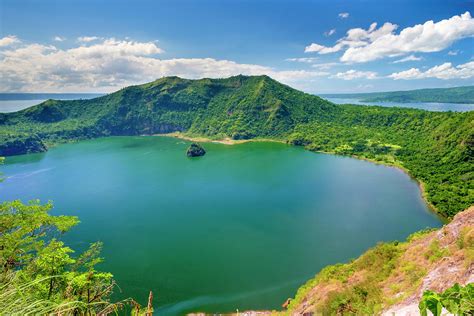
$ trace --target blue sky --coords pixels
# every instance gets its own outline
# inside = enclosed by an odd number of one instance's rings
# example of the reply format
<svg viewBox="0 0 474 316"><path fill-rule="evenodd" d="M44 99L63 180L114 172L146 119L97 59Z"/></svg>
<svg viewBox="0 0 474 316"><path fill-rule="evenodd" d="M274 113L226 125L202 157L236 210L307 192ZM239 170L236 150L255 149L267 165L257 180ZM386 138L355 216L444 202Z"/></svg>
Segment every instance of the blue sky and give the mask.
<svg viewBox="0 0 474 316"><path fill-rule="evenodd" d="M474 8L474 0L416 1L255 1L140 1L70 0L66 1L34 0L0 0L0 91L61 92L108 92L127 85L142 83L167 75L177 75L190 78L211 77L224 77L236 74L267 74L290 85L311 93L362 92L467 85L474 84Z"/></svg>

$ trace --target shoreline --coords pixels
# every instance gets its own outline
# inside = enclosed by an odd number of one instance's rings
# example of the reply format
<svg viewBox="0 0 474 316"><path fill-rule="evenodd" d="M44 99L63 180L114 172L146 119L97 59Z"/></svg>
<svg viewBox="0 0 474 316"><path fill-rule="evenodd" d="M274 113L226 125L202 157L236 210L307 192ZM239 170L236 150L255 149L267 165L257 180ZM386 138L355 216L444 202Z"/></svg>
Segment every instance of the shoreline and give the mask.
<svg viewBox="0 0 474 316"><path fill-rule="evenodd" d="M311 152L319 153L342 156L343 157L349 157L360 160L364 160L376 164L394 168L400 170L406 174L417 183L421 193L421 196L424 202L428 207L444 224L449 223L452 219L443 216L435 206L428 200L424 182L411 175L409 169L406 168L399 164L382 161L354 155L344 155L336 154L335 152L317 151L306 149L305 146L299 146ZM272 142L286 144L288 143L284 140L261 138L235 140L228 137L221 139L213 139L202 136L193 136L180 132L174 132L170 133L165 133L142 135L138 136L151 136L170 137L194 142L213 143L228 145L236 145L251 142ZM87 140L89 139L76 139L63 142L48 144L48 149L63 144L74 143L80 141ZM93 137L90 139L95 139L105 137L114 137L112 136ZM290 145L294 147L298 145Z"/></svg>
<svg viewBox="0 0 474 316"><path fill-rule="evenodd" d="M379 161L363 157L360 157L352 155L351 157L361 160L368 161L379 165L383 165L389 167L397 169L408 175L410 178L416 182L420 190L422 199L426 204L431 211L441 219L444 224L449 223L450 219L443 216L439 211L427 198L427 193L425 187L425 183L422 181L411 175L410 170L406 168L401 165L382 161Z"/></svg>
<svg viewBox="0 0 474 316"><path fill-rule="evenodd" d="M423 200L429 209L445 224L450 222L450 219L443 216L435 206L428 200L424 182L412 176L408 169L399 164L382 161L354 155L345 155L349 157L370 162L378 165L382 165L400 170L406 174L417 183ZM152 136L159 136L172 137L195 142L214 143L229 145L234 145L252 142L274 142L287 144L287 142L283 140L269 139L262 138L252 139L234 140L229 137L222 139L213 139L201 136L192 136L179 132L172 132L174 133L162 134L155 134ZM340 155L333 152L317 151L308 150L309 149L304 149L313 152L333 155L346 156L344 155Z"/></svg>
<svg viewBox="0 0 474 316"><path fill-rule="evenodd" d="M179 132L174 132L166 134L154 134L151 136L161 136L170 137L196 142L211 143L215 143L227 145L234 145L246 143L251 142L273 142L286 144L285 140L269 139L263 138L245 139L235 140L229 137L222 139L213 139L201 136L193 136L189 135Z"/></svg>

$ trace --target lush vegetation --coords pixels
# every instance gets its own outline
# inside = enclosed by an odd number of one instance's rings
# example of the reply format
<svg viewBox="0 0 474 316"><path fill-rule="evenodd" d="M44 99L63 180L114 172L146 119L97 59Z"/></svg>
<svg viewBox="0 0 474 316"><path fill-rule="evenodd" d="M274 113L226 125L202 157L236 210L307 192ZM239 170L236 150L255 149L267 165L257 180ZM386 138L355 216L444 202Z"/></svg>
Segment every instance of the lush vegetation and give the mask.
<svg viewBox="0 0 474 316"><path fill-rule="evenodd" d="M357 156L403 167L425 184L426 198L441 214L450 217L474 203L474 112L462 113L439 113L408 109L336 105L318 97L301 92L279 83L266 76L236 76L225 79L186 80L175 77L163 78L147 84L129 87L108 95L93 99L64 101L49 100L39 105L14 113L0 114L0 155L7 155L41 151L45 146L74 140L112 135L132 135L165 133L182 131L190 135L217 138L230 137L234 139L269 138L288 141L296 145L303 145L312 150Z"/></svg>
<svg viewBox="0 0 474 316"><path fill-rule="evenodd" d="M450 103L466 103L474 104L474 86L465 86L463 87L427 89L422 89L406 91L381 92L377 93L344 94L332 94L324 95L324 97L343 98L349 98L361 100L363 102L396 102L400 103L417 102L427 102Z"/></svg>
<svg viewBox="0 0 474 316"><path fill-rule="evenodd" d="M457 283L440 294L432 291L425 291L419 306L421 316L427 316L429 311L435 316L440 316L444 308L450 313L454 315L468 315L474 313L474 284L468 284L464 287Z"/></svg>
<svg viewBox="0 0 474 316"><path fill-rule="evenodd" d="M49 314L64 315L106 315L128 306L139 312L140 307L134 300L130 299L118 302L111 302L110 296L116 287L112 274L100 271L95 267L103 261L100 255L101 243L93 243L85 252L75 256L73 250L61 241L61 235L79 223L77 217L71 216L54 216L50 214L52 203L42 205L36 200L27 204L17 201L0 203L0 308L2 314L15 315L45 315Z"/></svg>
<svg viewBox="0 0 474 316"><path fill-rule="evenodd" d="M404 110L397 108L368 107L361 111L359 106L344 106L341 114L331 122L316 121L305 124L299 124L288 138L291 143L303 145L312 150L347 155L351 155L401 167L409 171L411 175L423 183L427 200L443 215L450 217L474 203L473 179L474 173L473 163L474 145L474 112L461 114L455 113L437 113L418 110Z"/></svg>
<svg viewBox="0 0 474 316"><path fill-rule="evenodd" d="M163 133L182 131L189 135L238 139L267 138L285 140L292 144L303 146L310 150L349 155L402 167L424 183L427 200L442 214L451 217L474 203L474 113L445 113L396 108L370 107L333 104L318 97L300 92L264 76L253 77L237 76L226 79L185 80L176 77L164 78L144 85L125 88L115 93L90 100L47 101L34 107L10 114L0 114L0 155L10 155L44 151L49 146L63 142L112 135L133 135ZM34 201L28 204L14 201L0 204L0 232L1 252L0 309L6 313L27 311L34 314L59 313L91 314L112 312L128 303L138 307L132 300L112 303L110 297L115 285L111 274L99 271L96 267L100 262L100 243L92 244L89 249L79 255L61 242L61 235L79 222L74 216L50 216L51 204L42 205ZM407 294L415 290L427 269L405 258L410 242L430 233L422 232L411 237L408 242L381 244L350 263L327 267L300 289L290 306L290 311L316 286L325 282L340 285L343 290L334 292L319 307L327 313L350 313L371 314L380 311L389 297L382 290L386 284L392 284L394 272L406 276L403 284L393 285L403 287ZM439 262L447 253L434 241L424 252L423 259L427 265ZM471 229L457 241L457 246L471 264L474 259ZM445 297L441 294L427 293L424 300L429 310L431 302L437 299L443 304ZM352 282L360 270L365 274L361 282ZM420 257L419 248L412 256Z"/></svg>

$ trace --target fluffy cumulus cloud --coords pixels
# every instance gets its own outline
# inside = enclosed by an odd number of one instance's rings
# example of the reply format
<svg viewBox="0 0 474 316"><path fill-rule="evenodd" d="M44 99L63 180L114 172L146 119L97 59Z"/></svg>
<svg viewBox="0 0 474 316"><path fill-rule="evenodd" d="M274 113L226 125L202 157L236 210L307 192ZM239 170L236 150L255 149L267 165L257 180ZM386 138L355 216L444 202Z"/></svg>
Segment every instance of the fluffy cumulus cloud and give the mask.
<svg viewBox="0 0 474 316"><path fill-rule="evenodd" d="M388 77L398 80L407 80L416 79L435 78L444 80L455 79L468 79L474 77L474 61L466 63L454 66L449 62L444 63L440 65L435 66L425 71L423 71L417 68L413 68L399 72L393 73Z"/></svg>
<svg viewBox="0 0 474 316"><path fill-rule="evenodd" d="M306 46L304 51L305 53L309 53L316 52L320 54L327 54L336 52L341 50L343 46L336 44L335 46L329 47L314 43L313 43L308 46Z"/></svg>
<svg viewBox="0 0 474 316"><path fill-rule="evenodd" d="M0 39L0 47L10 46L11 45L16 43L20 43L20 41L16 36L12 35L8 35L8 36L1 38Z"/></svg>
<svg viewBox="0 0 474 316"><path fill-rule="evenodd" d="M66 40L66 38L59 36L55 36L53 39L53 40L58 42L62 42Z"/></svg>
<svg viewBox="0 0 474 316"><path fill-rule="evenodd" d="M228 60L218 60L211 58L184 58L160 59L158 55L164 51L154 42L140 42L129 40L111 39L98 39L91 42L83 42L79 46L67 49L61 49L54 46L35 43L1 47L0 52L0 91L111 91L124 86L147 82L163 76L175 75L187 78L195 78L208 77L217 78L240 74L255 75L266 74L278 80L298 87L298 83L309 82L317 77L328 76L326 71L290 70L280 71L270 67L252 64L243 64Z"/></svg>
<svg viewBox="0 0 474 316"><path fill-rule="evenodd" d="M399 34L394 33L398 27L397 25L388 22L377 28L377 23L372 23L368 29L357 28L351 29L347 32L346 36L338 40L334 46L326 46L315 43L309 45L305 48L305 52L315 52L320 54L324 54L345 51L340 59L342 62L353 63L366 62L388 57L394 57L419 52L427 53L440 51L448 47L456 41L465 38L474 36L474 20L468 11L463 14L454 16L450 18L436 22L430 21L410 27L401 30Z"/></svg>
<svg viewBox="0 0 474 316"><path fill-rule="evenodd" d="M368 79L370 80L377 79L377 74L376 72L368 71L359 71L352 69L345 72L340 72L334 75L333 78L336 78L345 80L364 79Z"/></svg>

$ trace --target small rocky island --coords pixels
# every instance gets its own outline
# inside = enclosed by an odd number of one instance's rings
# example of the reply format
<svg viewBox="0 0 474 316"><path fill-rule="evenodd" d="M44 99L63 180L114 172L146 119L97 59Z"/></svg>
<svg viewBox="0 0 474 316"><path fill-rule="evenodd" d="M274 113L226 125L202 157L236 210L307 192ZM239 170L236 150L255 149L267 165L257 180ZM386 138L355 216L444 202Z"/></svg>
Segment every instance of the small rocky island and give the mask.
<svg viewBox="0 0 474 316"><path fill-rule="evenodd" d="M206 152L202 146L196 143L192 143L188 148L187 151L187 155L188 157L192 157L203 156Z"/></svg>

